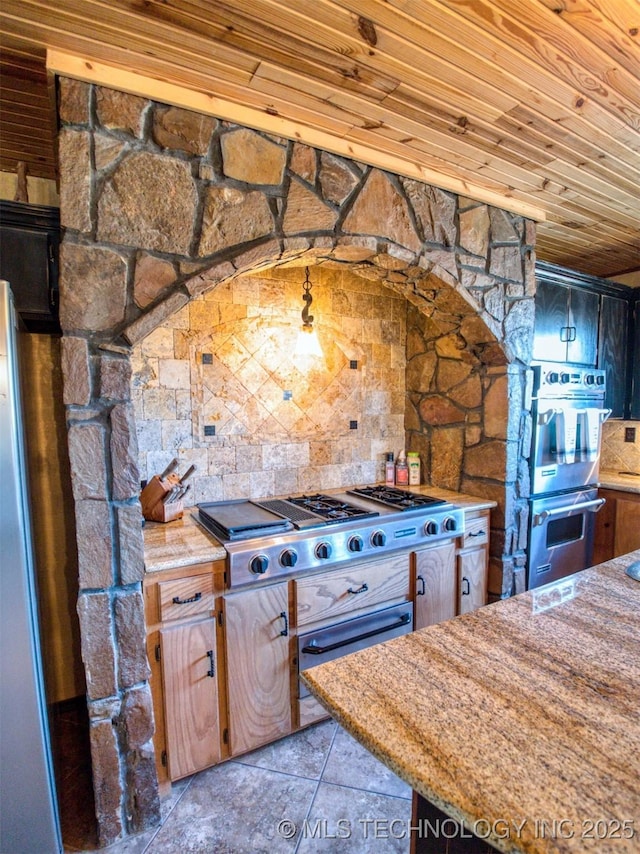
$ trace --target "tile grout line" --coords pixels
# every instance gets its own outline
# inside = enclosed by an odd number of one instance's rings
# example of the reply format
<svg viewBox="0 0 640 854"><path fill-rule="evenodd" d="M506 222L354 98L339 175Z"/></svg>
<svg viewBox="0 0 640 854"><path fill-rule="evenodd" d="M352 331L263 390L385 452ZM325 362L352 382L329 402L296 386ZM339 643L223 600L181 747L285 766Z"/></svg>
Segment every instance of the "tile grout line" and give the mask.
<svg viewBox="0 0 640 854"><path fill-rule="evenodd" d="M340 725L335 721L334 721L336 725L331 740L329 747L326 753L325 759L319 773L314 791L310 799L307 811L303 820L303 824L309 819L310 813L322 781L323 775L326 769L335 741ZM300 834L294 850L294 854L297 854L298 851L303 838L303 834Z"/></svg>

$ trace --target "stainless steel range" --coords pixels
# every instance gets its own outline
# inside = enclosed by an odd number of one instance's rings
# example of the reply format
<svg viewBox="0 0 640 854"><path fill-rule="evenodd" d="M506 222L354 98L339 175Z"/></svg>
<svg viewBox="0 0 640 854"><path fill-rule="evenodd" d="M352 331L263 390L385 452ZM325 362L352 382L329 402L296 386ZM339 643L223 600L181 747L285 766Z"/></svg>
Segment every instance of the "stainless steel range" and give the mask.
<svg viewBox="0 0 640 854"><path fill-rule="evenodd" d="M430 496L386 486L370 486L339 493L304 495L280 499L207 503L198 505L199 521L223 543L228 555L228 587L236 588L265 580L275 580L290 574L379 557L398 550L408 550L464 533L464 512L452 504Z"/></svg>

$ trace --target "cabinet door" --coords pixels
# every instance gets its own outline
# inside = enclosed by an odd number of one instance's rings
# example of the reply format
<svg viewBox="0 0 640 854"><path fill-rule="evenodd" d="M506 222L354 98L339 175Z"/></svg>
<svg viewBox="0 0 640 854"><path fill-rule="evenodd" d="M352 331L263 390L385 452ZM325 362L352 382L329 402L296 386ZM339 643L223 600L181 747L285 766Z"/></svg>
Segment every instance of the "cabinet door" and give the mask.
<svg viewBox="0 0 640 854"><path fill-rule="evenodd" d="M486 604L488 575L487 552L485 548L481 548L468 551L460 552L458 556L459 584L459 591L458 610L459 614L469 613Z"/></svg>
<svg viewBox="0 0 640 854"><path fill-rule="evenodd" d="M415 567L416 591L414 626L418 629L450 619L456 615L457 593L455 558L455 544L453 542L414 553Z"/></svg>
<svg viewBox="0 0 640 854"><path fill-rule="evenodd" d="M210 619L182 624L160 630L160 635L168 770L170 779L175 780L220 761L220 742L216 664L216 619Z"/></svg>
<svg viewBox="0 0 640 854"><path fill-rule="evenodd" d="M569 330L566 355L566 360L571 363L582 364L595 367L597 358L598 324L600 298L598 294L575 287L570 289L568 324Z"/></svg>
<svg viewBox="0 0 640 854"><path fill-rule="evenodd" d="M612 409L612 417L623 417L625 407L629 306L628 301L602 294L599 331L598 368L606 370L606 386L605 407Z"/></svg>
<svg viewBox="0 0 640 854"><path fill-rule="evenodd" d="M288 618L289 611L288 584L285 582L225 596L224 601L230 750L232 755L245 752L291 732L291 717Z"/></svg>
<svg viewBox="0 0 640 854"><path fill-rule="evenodd" d="M632 314L634 325L633 362L630 393L631 395L631 418L635 420L640 420L640 297L631 304L630 310Z"/></svg>
<svg viewBox="0 0 640 854"><path fill-rule="evenodd" d="M535 298L535 323L533 355L535 359L550 361L565 361L567 352L566 331L568 324L568 312L569 290L563 286L538 280Z"/></svg>
<svg viewBox="0 0 640 854"><path fill-rule="evenodd" d="M615 536L614 557L623 555L640 548L640 500L636 498L624 498L617 495L615 513Z"/></svg>

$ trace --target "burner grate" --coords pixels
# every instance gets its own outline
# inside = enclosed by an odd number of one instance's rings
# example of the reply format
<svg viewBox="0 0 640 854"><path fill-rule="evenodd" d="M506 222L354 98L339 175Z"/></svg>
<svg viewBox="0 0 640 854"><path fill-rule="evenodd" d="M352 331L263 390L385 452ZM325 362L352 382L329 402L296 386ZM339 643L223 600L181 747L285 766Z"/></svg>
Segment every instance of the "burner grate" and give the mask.
<svg viewBox="0 0 640 854"><path fill-rule="evenodd" d="M401 511L431 507L448 504L446 500L399 489L395 487L376 486L349 489L350 494L373 500Z"/></svg>
<svg viewBox="0 0 640 854"><path fill-rule="evenodd" d="M314 494L287 498L287 503L303 508L319 516L329 522L338 522L351 519L360 519L369 518L379 515L374 511L370 511L331 496L323 494Z"/></svg>

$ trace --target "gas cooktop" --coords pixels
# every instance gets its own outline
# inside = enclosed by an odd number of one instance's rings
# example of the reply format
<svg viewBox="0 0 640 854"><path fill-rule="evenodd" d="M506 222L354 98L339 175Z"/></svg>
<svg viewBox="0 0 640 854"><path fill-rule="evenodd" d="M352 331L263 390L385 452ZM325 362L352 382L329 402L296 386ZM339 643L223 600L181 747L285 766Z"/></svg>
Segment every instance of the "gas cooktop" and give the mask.
<svg viewBox="0 0 640 854"><path fill-rule="evenodd" d="M464 532L464 511L441 499L392 487L370 486L329 495L320 493L262 500L255 502L244 500L198 504L199 521L223 543L228 557L228 585L234 588L256 582L343 563L373 559L398 550L408 551L448 538L459 536Z"/></svg>

